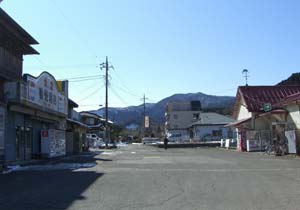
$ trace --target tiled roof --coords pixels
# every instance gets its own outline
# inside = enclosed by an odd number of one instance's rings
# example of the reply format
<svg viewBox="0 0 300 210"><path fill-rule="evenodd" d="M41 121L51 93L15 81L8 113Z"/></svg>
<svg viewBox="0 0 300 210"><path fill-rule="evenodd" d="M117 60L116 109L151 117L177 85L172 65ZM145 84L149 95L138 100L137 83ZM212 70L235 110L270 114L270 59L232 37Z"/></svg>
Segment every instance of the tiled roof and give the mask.
<svg viewBox="0 0 300 210"><path fill-rule="evenodd" d="M189 127L197 125L223 125L234 122L234 121L235 120L230 117L225 116L217 113L200 113L200 120L190 125Z"/></svg>
<svg viewBox="0 0 300 210"><path fill-rule="evenodd" d="M298 93L296 93L288 96L284 98L284 100L280 102L275 104L274 107L281 107L285 105L289 104L293 102L298 101L300 100L300 92Z"/></svg>
<svg viewBox="0 0 300 210"><path fill-rule="evenodd" d="M236 100L235 102L233 114L234 118L236 118L238 113L238 109L241 98L242 97L249 112L261 112L262 108L265 103L270 103L272 106L280 102L284 101L286 97L290 96L297 93L300 93L300 86L240 86L238 89Z"/></svg>

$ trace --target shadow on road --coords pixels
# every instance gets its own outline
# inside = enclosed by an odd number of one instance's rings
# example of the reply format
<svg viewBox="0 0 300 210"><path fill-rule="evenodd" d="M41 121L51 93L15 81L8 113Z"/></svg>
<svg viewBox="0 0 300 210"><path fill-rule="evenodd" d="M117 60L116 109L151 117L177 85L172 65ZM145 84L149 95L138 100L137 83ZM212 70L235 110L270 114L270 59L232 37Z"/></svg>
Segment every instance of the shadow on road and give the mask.
<svg viewBox="0 0 300 210"><path fill-rule="evenodd" d="M44 210L67 209L74 201L87 199L83 193L86 190L98 179L104 174L91 171L74 171L70 169L66 170L48 170L18 171L0 176L0 209L15 210L33 210L42 209ZM74 163L95 162L100 159L93 156L82 157L78 156L78 158L68 159L65 161Z"/></svg>

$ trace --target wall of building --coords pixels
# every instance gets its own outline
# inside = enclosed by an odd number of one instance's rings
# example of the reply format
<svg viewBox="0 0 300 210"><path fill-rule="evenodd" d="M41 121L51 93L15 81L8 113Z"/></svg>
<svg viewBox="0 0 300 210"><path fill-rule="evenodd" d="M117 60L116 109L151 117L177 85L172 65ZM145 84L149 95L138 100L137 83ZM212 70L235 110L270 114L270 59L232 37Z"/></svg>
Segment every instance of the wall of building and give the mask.
<svg viewBox="0 0 300 210"><path fill-rule="evenodd" d="M204 139L209 140L217 140L231 138L236 138L236 134L232 131L230 127L225 127L222 125L204 125L202 126L195 126L194 131L195 135L193 139L197 141L204 140ZM220 136L214 136L214 131L218 131L220 132Z"/></svg>
<svg viewBox="0 0 300 210"><path fill-rule="evenodd" d="M287 119L287 124L290 129L300 129L300 107L296 104L292 104L288 106L287 105L287 109L289 113Z"/></svg>
<svg viewBox="0 0 300 210"><path fill-rule="evenodd" d="M6 131L5 133L6 117L6 106L0 104L0 168L1 166L1 162L2 164L4 160L5 150L5 139Z"/></svg>
<svg viewBox="0 0 300 210"><path fill-rule="evenodd" d="M255 123L253 129L258 130L267 130L271 129L271 121L267 119L269 118L264 117L260 117L256 119L255 118Z"/></svg>
<svg viewBox="0 0 300 210"><path fill-rule="evenodd" d="M197 121L199 119L194 119L194 114L198 114L200 118L200 111L172 111L174 112L170 112L168 123L169 125L169 129L181 129L189 127L190 125L191 124Z"/></svg>
<svg viewBox="0 0 300 210"><path fill-rule="evenodd" d="M237 120L240 120L245 119L251 117L251 112L249 112L247 108L243 105L240 105L239 111L238 114Z"/></svg>
<svg viewBox="0 0 300 210"><path fill-rule="evenodd" d="M6 161L15 161L16 159L16 148L17 150L16 143L16 126L24 126L24 115L14 112L12 112L8 111L7 116L8 120L7 121L6 137L5 142L6 147L5 152L5 157Z"/></svg>

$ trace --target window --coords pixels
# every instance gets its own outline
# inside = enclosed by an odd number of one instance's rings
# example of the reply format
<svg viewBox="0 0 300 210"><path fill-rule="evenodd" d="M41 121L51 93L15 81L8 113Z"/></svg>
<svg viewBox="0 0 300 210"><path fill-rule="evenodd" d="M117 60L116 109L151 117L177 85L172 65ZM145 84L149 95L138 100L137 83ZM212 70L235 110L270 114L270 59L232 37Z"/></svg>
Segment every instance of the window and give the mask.
<svg viewBox="0 0 300 210"><path fill-rule="evenodd" d="M53 104L56 105L57 103L56 104L57 99L55 94L53 94Z"/></svg>
<svg viewBox="0 0 300 210"><path fill-rule="evenodd" d="M193 115L193 119L196 120L200 119L199 118L199 113L194 113Z"/></svg>
<svg viewBox="0 0 300 210"><path fill-rule="evenodd" d="M48 102L48 92L45 88L44 91L44 100Z"/></svg>
<svg viewBox="0 0 300 210"><path fill-rule="evenodd" d="M212 136L222 136L222 130L213 130L212 132Z"/></svg>
<svg viewBox="0 0 300 210"><path fill-rule="evenodd" d="M53 96L52 92L49 92L49 102L52 103L53 102L52 98L53 100Z"/></svg>
<svg viewBox="0 0 300 210"><path fill-rule="evenodd" d="M175 123L174 128L178 128L178 125L176 124Z"/></svg>
<svg viewBox="0 0 300 210"><path fill-rule="evenodd" d="M174 114L174 119L178 119L178 115L176 114Z"/></svg>
<svg viewBox="0 0 300 210"><path fill-rule="evenodd" d="M43 100L43 88L39 88L39 96L40 100Z"/></svg>

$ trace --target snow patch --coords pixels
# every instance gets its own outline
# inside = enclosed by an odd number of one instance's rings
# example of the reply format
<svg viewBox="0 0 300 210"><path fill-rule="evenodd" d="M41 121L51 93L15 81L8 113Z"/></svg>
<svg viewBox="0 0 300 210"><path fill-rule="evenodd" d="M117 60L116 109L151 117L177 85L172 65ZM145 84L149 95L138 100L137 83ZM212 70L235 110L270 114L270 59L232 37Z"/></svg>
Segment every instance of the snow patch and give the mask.
<svg viewBox="0 0 300 210"><path fill-rule="evenodd" d="M23 167L18 165L16 166L8 166L8 170L4 171L3 174L7 174L16 171L42 171L61 170L73 170L85 168L91 168L97 165L93 162L90 163L63 163L55 164L39 165L23 166Z"/></svg>

